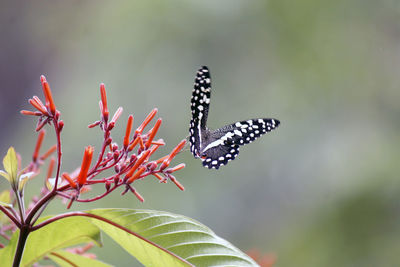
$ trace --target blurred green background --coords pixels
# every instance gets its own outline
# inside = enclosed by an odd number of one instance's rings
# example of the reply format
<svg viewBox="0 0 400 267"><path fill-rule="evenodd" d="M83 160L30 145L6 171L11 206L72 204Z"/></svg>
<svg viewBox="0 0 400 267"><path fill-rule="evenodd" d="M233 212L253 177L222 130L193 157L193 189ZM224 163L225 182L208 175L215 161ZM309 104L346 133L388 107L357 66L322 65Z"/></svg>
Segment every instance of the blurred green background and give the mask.
<svg viewBox="0 0 400 267"><path fill-rule="evenodd" d="M325 1L312 0L298 1L210 1L76 1L1 1L0 16L0 75L1 85L0 112L0 155L4 155L11 144L22 155L24 163L28 163L35 144L35 120L18 114L20 109L30 109L27 101L33 94L42 97L39 76L45 74L52 88L55 100L65 122L63 134L63 171L71 171L80 164L84 146L91 144L98 149L102 136L98 129L87 129L88 124L98 119L99 83L105 82L111 113L119 106L124 106L124 113L113 134L114 140L122 140L127 114L134 114L136 127L152 108L157 107L164 122L158 135L168 143L158 155L165 154L187 135L190 116L189 103L195 72L202 65L210 66L213 82L209 127L216 128L235 121L257 117L275 117L283 123L277 130L242 149L239 158L217 171L207 169L187 151L178 155L174 163L185 162L187 167L176 174L187 190L181 193L172 183L165 185L151 179L137 182L136 187L146 200L143 205L131 195L121 196L117 193L92 205L74 205L73 209L87 209L95 207L115 207L146 208L179 213L199 220L244 251L255 248L263 252L277 254L277 266L400 266L400 186L399 182L400 144L400 2L394 0L372 1L351 0ZM105 237L105 249L96 249L99 258L118 266L141 266L120 248ZM43 180L43 176L28 184L28 195L36 194ZM52 214L65 211L65 206L56 200L45 212ZM49 127L45 147L54 144L54 137ZM1 180L0 190L8 186Z"/></svg>

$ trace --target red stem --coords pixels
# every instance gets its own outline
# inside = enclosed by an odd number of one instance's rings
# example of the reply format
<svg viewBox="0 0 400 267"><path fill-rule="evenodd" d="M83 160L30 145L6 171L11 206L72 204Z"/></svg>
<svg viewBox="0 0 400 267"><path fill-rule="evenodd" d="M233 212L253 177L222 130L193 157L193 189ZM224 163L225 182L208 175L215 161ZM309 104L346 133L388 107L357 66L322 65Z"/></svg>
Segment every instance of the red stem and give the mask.
<svg viewBox="0 0 400 267"><path fill-rule="evenodd" d="M31 232L31 229L29 225L23 225L20 229L19 238L15 254L14 258L13 267L19 267L21 259L22 259L23 252L25 247L26 241L30 232Z"/></svg>
<svg viewBox="0 0 400 267"><path fill-rule="evenodd" d="M57 169L55 179L55 183L54 188L38 201L36 204L28 214L25 220L25 224L30 224L33 218L38 211L38 210L55 196L57 195L57 191L58 181L60 175L61 163L62 152L61 151L61 141L60 130L58 126L58 121L54 116L53 118L53 123L56 135L57 143Z"/></svg>
<svg viewBox="0 0 400 267"><path fill-rule="evenodd" d="M61 150L61 140L60 131L58 126L58 122L56 118L53 118L53 124L55 129L57 142L57 169L55 179L55 183L54 187L52 191L55 193L57 189L59 177L60 176L61 162L62 153Z"/></svg>
<svg viewBox="0 0 400 267"><path fill-rule="evenodd" d="M15 225L19 228L21 228L21 224L20 223L15 216L11 213L4 207L0 205L0 209L8 218L9 216L10 221L11 219Z"/></svg>
<svg viewBox="0 0 400 267"><path fill-rule="evenodd" d="M116 189L119 185L116 185L104 193L93 198L89 199L77 199L74 201L81 202L92 202L100 199L103 198Z"/></svg>
<svg viewBox="0 0 400 267"><path fill-rule="evenodd" d="M106 132L104 134L105 137L103 142L101 151L98 158L97 162L93 169L94 170L96 170L99 165L100 165L101 161L103 158L105 152L106 146L106 142L108 138L107 137L109 132L107 129ZM105 128L107 128L106 126ZM90 174L90 171L89 172Z"/></svg>

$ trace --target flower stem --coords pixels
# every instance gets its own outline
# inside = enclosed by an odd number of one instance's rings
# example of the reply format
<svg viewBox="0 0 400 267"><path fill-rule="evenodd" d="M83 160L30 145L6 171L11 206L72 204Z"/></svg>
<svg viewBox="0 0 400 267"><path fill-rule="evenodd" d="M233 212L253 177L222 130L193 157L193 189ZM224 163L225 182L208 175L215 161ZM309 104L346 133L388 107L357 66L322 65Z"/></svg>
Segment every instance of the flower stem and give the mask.
<svg viewBox="0 0 400 267"><path fill-rule="evenodd" d="M57 143L57 167L55 179L55 183L54 187L52 191L55 192L56 192L58 185L59 175L60 177L61 161L62 154L61 145L61 133L59 127L59 125L57 119L53 119L53 123L56 135Z"/></svg>
<svg viewBox="0 0 400 267"><path fill-rule="evenodd" d="M18 243L16 252L14 258L13 267L17 267L21 265L20 264L27 239L30 232L30 228L29 225L23 225L20 229L20 233Z"/></svg>

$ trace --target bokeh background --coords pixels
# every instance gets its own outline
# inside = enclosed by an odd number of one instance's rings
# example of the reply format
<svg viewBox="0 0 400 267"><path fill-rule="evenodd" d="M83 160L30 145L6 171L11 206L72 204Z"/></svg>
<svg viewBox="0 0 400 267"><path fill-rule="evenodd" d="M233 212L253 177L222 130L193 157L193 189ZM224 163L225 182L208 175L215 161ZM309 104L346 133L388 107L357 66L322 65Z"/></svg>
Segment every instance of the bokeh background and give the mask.
<svg viewBox="0 0 400 267"><path fill-rule="evenodd" d="M35 120L18 114L20 109L30 109L27 101L33 94L42 97L39 76L45 74L52 88L55 100L65 122L63 134L63 171L71 171L80 164L84 146L91 144L98 148L102 137L98 129L87 129L88 124L98 119L99 82L106 84L111 112L123 105L124 113L113 135L115 140L122 140L127 114L135 114L135 126L156 106L163 123L159 136L168 143L159 155L169 151L188 134L190 115L189 103L195 72L202 65L210 66L213 82L209 127L215 128L234 121L256 117L274 117L283 122L278 129L244 148L237 159L218 171L206 169L186 151L176 158L175 163L184 162L188 166L177 174L187 191L181 192L171 183L165 185L151 179L138 182L136 187L146 200L143 205L129 193L122 197L117 193L93 205L74 205L75 210L102 207L146 208L173 212L197 219L244 251L255 248L264 253L274 253L279 266L400 266L400 186L399 182L400 144L400 2L393 0L374 1L356 0L321 1L317 0L295 1L284 0L276 1L210 1L76 1L0 1L0 16L0 155L4 155L12 144L28 164L35 142ZM104 249L96 249L99 258L118 266L141 266L109 239L104 238ZM35 195L44 178L38 177L28 185L28 195ZM62 212L66 207L58 200L46 209L47 214ZM48 131L45 147L54 144L54 135ZM1 180L0 190L8 186Z"/></svg>

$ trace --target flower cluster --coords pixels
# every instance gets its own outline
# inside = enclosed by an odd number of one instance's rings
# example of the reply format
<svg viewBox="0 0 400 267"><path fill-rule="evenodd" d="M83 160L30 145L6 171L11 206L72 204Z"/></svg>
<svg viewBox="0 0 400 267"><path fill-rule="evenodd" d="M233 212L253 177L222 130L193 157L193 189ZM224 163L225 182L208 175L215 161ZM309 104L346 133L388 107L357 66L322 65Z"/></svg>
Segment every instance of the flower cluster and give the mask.
<svg viewBox="0 0 400 267"><path fill-rule="evenodd" d="M162 139L155 139L162 122L161 117L157 120L152 128L145 133L146 128L157 114L157 108L153 109L139 127L133 130L133 116L129 114L125 134L120 147L113 139L111 133L124 110L120 106L109 121L109 113L105 85L101 83L100 88L101 99L99 103L101 115L99 120L89 125L89 128L99 127L104 134L103 142L97 159L93 161L94 147L89 145L85 148L80 168L70 173L66 172L60 173L61 147L61 138L60 134L64 126L63 122L60 118L60 113L56 108L49 85L45 77L41 75L41 82L45 98L45 105L36 95L28 102L37 110L33 111L22 110L21 114L39 116L36 131L40 131L33 158L33 165L38 167L41 162L57 149L58 155L57 171L55 177L51 178L56 159L50 161L46 182L47 190L55 192L59 196L70 200L68 207L75 201L80 202L92 202L104 197L119 187L124 186L123 195L130 190L142 203L144 199L131 184L137 180L152 175L165 184L170 179L179 189L184 190L184 188L172 174L186 166L182 163L170 168L171 161L185 146L186 141L182 140L168 155L155 160L149 159L159 147L165 145ZM54 146L40 158L38 155L45 133L42 129L45 124L54 124L58 144ZM90 189L91 185L103 184L106 192L95 197L87 199L82 198L81 194ZM101 175L107 170L113 170L113 174L106 177Z"/></svg>
<svg viewBox="0 0 400 267"><path fill-rule="evenodd" d="M164 184L170 179L179 189L184 190L184 188L172 174L186 166L182 163L170 168L171 161L185 146L186 141L182 140L170 153L163 157L154 160L150 158L159 148L165 144L162 139L155 139L162 122L159 118L152 127L148 127L158 112L154 108L139 127L133 130L133 115L128 116L125 133L120 146L113 140L111 133L124 110L120 106L110 120L106 92L104 84L100 84L100 91L101 99L99 103L101 113L100 120L90 124L89 128L99 127L103 134L103 142L96 158L94 146L87 146L84 150L81 166L73 172L61 172L62 150L61 133L64 127L64 122L60 119L61 113L56 107L49 84L44 76L41 76L41 83L45 98L43 103L37 95L28 100L33 107L35 111L22 110L21 114L38 117L36 128L38 135L31 162L24 168L21 167L21 158L11 146L3 160L3 169L0 173L9 183L11 189L0 193L0 239L5 240L11 240L11 236L18 228L19 232L18 244L15 253L13 266L19 266L27 238L30 233L42 227L35 224L49 203L56 197L60 197L68 202L68 208L75 202L92 202L103 198L119 187L123 188L122 194L132 192L142 203L144 199L133 186L134 182L145 177L154 177ZM24 189L27 182L40 173L40 168L49 157L50 159L44 184L39 194L33 197L29 204L25 205L24 194ZM57 143L41 155L40 151L46 132L43 128L47 125L53 125ZM97 185L103 185L105 192L97 196L83 199L82 194ZM86 256L92 245L75 248L69 252ZM81 212L74 213L70 212L52 218L61 219L70 216L83 216L88 214ZM4 244L0 242L0 248L5 248ZM102 217L91 214L97 219ZM50 156L56 151L56 156ZM48 219L48 223L54 222Z"/></svg>

